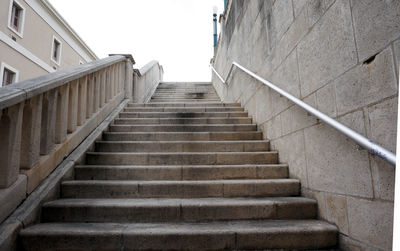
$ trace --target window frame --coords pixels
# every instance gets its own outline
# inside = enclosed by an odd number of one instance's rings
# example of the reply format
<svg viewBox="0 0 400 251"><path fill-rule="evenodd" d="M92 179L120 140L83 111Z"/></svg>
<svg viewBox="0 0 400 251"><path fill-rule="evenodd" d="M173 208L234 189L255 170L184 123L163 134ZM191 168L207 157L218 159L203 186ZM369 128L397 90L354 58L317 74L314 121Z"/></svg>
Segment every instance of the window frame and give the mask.
<svg viewBox="0 0 400 251"><path fill-rule="evenodd" d="M3 80L4 74L5 69L14 73L15 74L15 78L13 83L11 84L18 82L19 78L19 71L13 67L4 62L1 62L0 67L0 79L1 77L0 87L3 87L3 83L4 79Z"/></svg>
<svg viewBox="0 0 400 251"><path fill-rule="evenodd" d="M62 44L61 39L59 39L55 36L53 35L51 50L51 54L50 56L51 60L59 66L60 66L61 61L62 49ZM57 42L59 44L58 49L58 58L55 59L53 56L54 56L54 50L55 42Z"/></svg>
<svg viewBox="0 0 400 251"><path fill-rule="evenodd" d="M21 38L23 38L24 29L25 15L25 8L19 1L15 0L10 0L9 8L8 23L8 28ZM14 4L18 6L21 10L21 13L19 18L19 22L18 29L15 29L12 23L13 9Z"/></svg>

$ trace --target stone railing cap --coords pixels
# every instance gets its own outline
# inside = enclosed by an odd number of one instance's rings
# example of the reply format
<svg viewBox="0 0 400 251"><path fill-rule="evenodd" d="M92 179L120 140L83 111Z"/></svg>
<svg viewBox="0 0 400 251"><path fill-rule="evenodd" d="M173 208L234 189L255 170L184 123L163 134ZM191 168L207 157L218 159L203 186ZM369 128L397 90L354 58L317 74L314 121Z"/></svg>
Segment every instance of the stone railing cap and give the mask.
<svg viewBox="0 0 400 251"><path fill-rule="evenodd" d="M132 55L130 54L109 54L109 56L124 56L126 58L131 60L132 64L135 64L135 61Z"/></svg>

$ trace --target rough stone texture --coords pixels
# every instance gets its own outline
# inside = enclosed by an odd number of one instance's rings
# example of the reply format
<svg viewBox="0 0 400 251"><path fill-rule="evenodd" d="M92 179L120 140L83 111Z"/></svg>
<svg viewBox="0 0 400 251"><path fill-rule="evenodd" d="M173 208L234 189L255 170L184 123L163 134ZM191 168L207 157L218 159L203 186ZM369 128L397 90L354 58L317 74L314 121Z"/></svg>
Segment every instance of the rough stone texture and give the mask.
<svg viewBox="0 0 400 251"><path fill-rule="evenodd" d="M390 250L392 245L393 217L393 203L387 202L373 201L351 197L347 197L349 228L350 235L355 239L373 246L386 250Z"/></svg>
<svg viewBox="0 0 400 251"><path fill-rule="evenodd" d="M348 1L336 1L335 3L322 18L313 28L309 34L299 43L298 48L299 70L301 82L301 95L304 97L319 88L345 71L350 67L357 63L357 59L354 38L352 31L350 6Z"/></svg>
<svg viewBox="0 0 400 251"><path fill-rule="evenodd" d="M325 202L326 216L327 220L337 225L341 233L348 234L349 230L347 229L349 228L347 212L347 203L346 198L345 196L337 195L329 193L326 193L325 197L326 203Z"/></svg>
<svg viewBox="0 0 400 251"><path fill-rule="evenodd" d="M22 201L26 196L26 188L27 180L25 175L19 175L17 180L9 187L4 189L0 189L0 222L1 222L9 216L13 211Z"/></svg>
<svg viewBox="0 0 400 251"><path fill-rule="evenodd" d="M308 187L307 178L307 165L305 156L306 156L304 145L305 144L304 139L303 131L299 131L289 135L285 136L279 139L279 146L276 147L281 150L279 157L280 163L286 163L290 166L289 173L290 177L297 178L302 180L302 186Z"/></svg>
<svg viewBox="0 0 400 251"><path fill-rule="evenodd" d="M353 1L352 2L352 6L355 34L358 49L358 53L360 61L363 61L381 50L400 36L400 2L395 0L385 1L365 0Z"/></svg>
<svg viewBox="0 0 400 251"><path fill-rule="evenodd" d="M400 14L398 1L348 0L293 0L292 2L282 1L248 1L245 11L234 11L235 22L232 22L231 13L221 22L222 30L216 56L214 58L214 67L222 76L226 76L232 61L236 61L267 80L300 98L307 103L361 134L391 150L395 150L398 83L398 71L400 56ZM364 199L370 199L370 214L377 214L381 201L393 201L394 187L394 167L363 149L349 139L329 128L267 87L253 88L246 94L249 79L239 70L234 70L228 86L222 85L213 74L213 83L222 100L230 102L246 102L245 107L263 132L263 138L270 139L271 149L279 151L281 161L288 162L290 175L301 180L303 194L318 200L320 217L336 224L341 232L340 247L346 250L391 250L376 243L378 237L369 242L356 238L353 232L349 230L351 223L346 220L349 215L349 206L345 199L354 196ZM274 22L283 17L287 18L279 26ZM295 90L299 85L300 91Z"/></svg>
<svg viewBox="0 0 400 251"><path fill-rule="evenodd" d="M336 101L338 114L342 114L378 101L397 93L397 87L393 61L393 56L390 49L386 49L378 54L373 61L368 64L362 64L355 67L350 70L334 81L336 93Z"/></svg>
<svg viewBox="0 0 400 251"><path fill-rule="evenodd" d="M373 195L371 176L369 165L368 153L364 150L359 151L354 143L341 134L325 125L318 125L305 129L305 141L307 158L308 176L309 188L322 191L362 196L371 198ZM350 166L348 163L352 163Z"/></svg>
<svg viewBox="0 0 400 251"><path fill-rule="evenodd" d="M369 136L373 141L382 146L393 152L396 152L396 141L397 119L397 114L396 109L392 109L398 106L398 101L397 97L395 97L372 106L368 107L369 132Z"/></svg>

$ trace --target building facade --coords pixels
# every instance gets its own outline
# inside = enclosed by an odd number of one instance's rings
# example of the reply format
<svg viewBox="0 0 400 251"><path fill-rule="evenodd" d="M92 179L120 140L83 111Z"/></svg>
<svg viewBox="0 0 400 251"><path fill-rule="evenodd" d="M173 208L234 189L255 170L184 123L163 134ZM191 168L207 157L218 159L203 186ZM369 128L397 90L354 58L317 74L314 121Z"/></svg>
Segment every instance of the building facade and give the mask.
<svg viewBox="0 0 400 251"><path fill-rule="evenodd" d="M98 59L96 55L67 23L48 1L44 0L0 0L0 86L3 86L58 70L85 63Z"/></svg>

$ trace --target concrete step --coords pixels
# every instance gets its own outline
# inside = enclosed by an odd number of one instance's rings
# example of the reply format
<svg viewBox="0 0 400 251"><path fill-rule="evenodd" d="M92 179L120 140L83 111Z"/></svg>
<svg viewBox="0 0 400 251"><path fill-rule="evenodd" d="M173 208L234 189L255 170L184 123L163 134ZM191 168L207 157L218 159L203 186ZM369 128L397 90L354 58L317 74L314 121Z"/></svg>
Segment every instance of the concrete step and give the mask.
<svg viewBox="0 0 400 251"><path fill-rule="evenodd" d="M149 133L143 132L103 132L103 140L112 141L173 141L178 141L182 140L189 141L210 141L233 140L262 140L262 132L252 131L248 132L153 132Z"/></svg>
<svg viewBox="0 0 400 251"><path fill-rule="evenodd" d="M181 102L184 103L189 102L198 103L202 103L215 102L220 100L218 99L150 99L149 103L177 103Z"/></svg>
<svg viewBox="0 0 400 251"><path fill-rule="evenodd" d="M213 97L218 98L218 96L216 93L208 92L155 92L152 97L152 98L165 97L174 97L193 98L204 98L212 96Z"/></svg>
<svg viewBox="0 0 400 251"><path fill-rule="evenodd" d="M166 198L146 199L62 199L45 203L42 209L41 216L42 222L190 222L209 221L232 220L280 219L314 219L317 215L317 205L315 200L298 197L268 197L266 198L218 198L174 199Z"/></svg>
<svg viewBox="0 0 400 251"><path fill-rule="evenodd" d="M270 151L268 152L188 152L150 153L129 153L91 152L86 153L86 160L88 165L230 165L253 164L278 164L278 153L274 151Z"/></svg>
<svg viewBox="0 0 400 251"><path fill-rule="evenodd" d="M213 112L218 113L225 113L240 112L244 112L244 109L240 107L184 107L186 108L180 107L135 107L137 108L131 107L126 107L125 109L124 107L124 112L163 112L184 113L205 113L205 112L209 113Z"/></svg>
<svg viewBox="0 0 400 251"><path fill-rule="evenodd" d="M210 124L194 125L186 124L188 125L176 124L165 124L163 125L111 125L109 128L111 132L227 132L250 131L257 131L257 125L253 124Z"/></svg>
<svg viewBox="0 0 400 251"><path fill-rule="evenodd" d="M130 112L124 111L119 114L119 118L212 118L210 117L227 118L248 117L248 116L247 112Z"/></svg>
<svg viewBox="0 0 400 251"><path fill-rule="evenodd" d="M119 166L111 165L107 166L103 165L81 165L75 166L75 179L78 180L214 180L237 179L283 179L288 177L288 166L285 164L261 164L257 165L252 165L151 165L137 166L139 165L125 166Z"/></svg>
<svg viewBox="0 0 400 251"><path fill-rule="evenodd" d="M196 223L47 223L35 225L21 230L20 236L24 250L40 250L44 251L55 250L65 250L66 246L71 250L205 250L255 250L278 249L311 249L332 248L336 245L337 235L337 228L327 223L316 220L255 220L251 221L244 221Z"/></svg>
<svg viewBox="0 0 400 251"><path fill-rule="evenodd" d="M173 103L173 102L167 104L165 103L159 103L153 102L155 103L147 103L143 104L135 103L128 103L127 107L240 107L240 103L232 103L212 102L197 103L191 102L182 102L176 103L178 102Z"/></svg>
<svg viewBox="0 0 400 251"><path fill-rule="evenodd" d="M169 124L194 124L196 125L203 124L251 124L253 120L249 117L225 118L213 117L208 118L117 118L113 121L115 125L146 125Z"/></svg>
<svg viewBox="0 0 400 251"><path fill-rule="evenodd" d="M179 181L164 180L150 181L111 180L74 180L62 182L61 189L61 197L64 198L194 198L217 197L274 197L295 196L299 195L300 184L298 180L294 179L256 179L246 180L201 180Z"/></svg>
<svg viewBox="0 0 400 251"><path fill-rule="evenodd" d="M188 141L99 141L95 143L95 151L102 152L246 152L269 151L269 141L263 140L259 140L257 141L253 140L251 141L198 141L194 142Z"/></svg>

